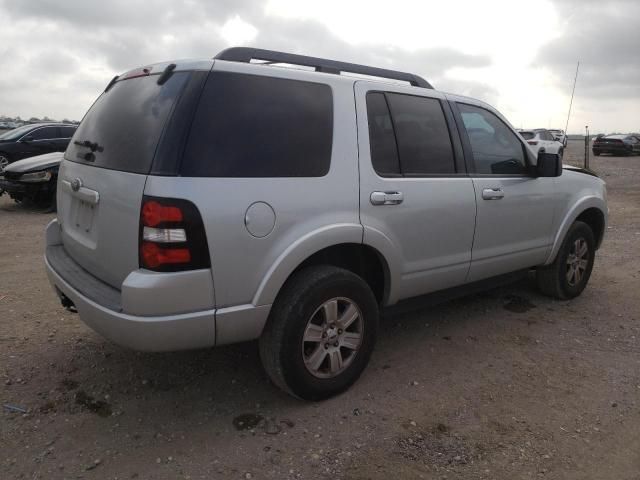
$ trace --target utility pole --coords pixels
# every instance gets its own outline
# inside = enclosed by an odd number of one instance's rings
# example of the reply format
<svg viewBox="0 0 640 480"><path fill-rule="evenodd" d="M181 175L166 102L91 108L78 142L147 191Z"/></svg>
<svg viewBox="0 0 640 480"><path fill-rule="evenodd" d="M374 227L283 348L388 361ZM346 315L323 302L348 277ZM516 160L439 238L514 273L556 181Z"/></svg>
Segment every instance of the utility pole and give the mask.
<svg viewBox="0 0 640 480"><path fill-rule="evenodd" d="M589 169L589 138L589 125L585 126L585 141L584 162L584 167L585 169Z"/></svg>

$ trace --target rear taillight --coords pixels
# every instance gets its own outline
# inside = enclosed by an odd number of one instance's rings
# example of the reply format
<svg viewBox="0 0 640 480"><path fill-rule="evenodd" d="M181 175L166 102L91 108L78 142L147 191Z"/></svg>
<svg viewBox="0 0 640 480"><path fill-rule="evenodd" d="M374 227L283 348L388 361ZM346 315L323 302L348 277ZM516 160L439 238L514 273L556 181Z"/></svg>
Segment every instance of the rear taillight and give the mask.
<svg viewBox="0 0 640 480"><path fill-rule="evenodd" d="M155 271L168 272L209 268L210 260L204 227L200 213L193 203L187 200L144 196L141 208L140 219L139 246L139 267Z"/></svg>
<svg viewBox="0 0 640 480"><path fill-rule="evenodd" d="M533 145L534 146L538 144L538 141L528 141L526 142L530 145Z"/></svg>

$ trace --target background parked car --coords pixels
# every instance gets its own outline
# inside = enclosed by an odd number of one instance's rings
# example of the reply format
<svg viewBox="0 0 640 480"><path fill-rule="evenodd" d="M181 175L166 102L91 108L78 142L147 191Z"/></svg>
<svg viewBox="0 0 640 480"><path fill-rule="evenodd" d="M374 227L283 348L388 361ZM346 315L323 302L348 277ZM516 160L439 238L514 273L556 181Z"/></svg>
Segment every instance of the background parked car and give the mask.
<svg viewBox="0 0 640 480"><path fill-rule="evenodd" d="M35 124L25 125L0 134L0 172L9 164L18 160L34 156L52 152L62 152L66 150L67 146L77 127L76 125L57 123L41 123Z"/></svg>
<svg viewBox="0 0 640 480"><path fill-rule="evenodd" d="M526 130L520 129L518 131L520 134L526 141L530 148L536 156L540 152L556 154L560 155L562 157L564 149L564 144L557 140L549 130L543 129Z"/></svg>
<svg viewBox="0 0 640 480"><path fill-rule="evenodd" d="M592 150L594 155L597 156L603 153L607 153L617 155L627 155L640 154L640 139L634 135L612 134L597 138L592 145Z"/></svg>
<svg viewBox="0 0 640 480"><path fill-rule="evenodd" d="M17 202L28 201L48 211L56 211L56 187L59 167L63 157L63 152L53 152L14 162L6 167L0 176L0 195L4 192Z"/></svg>
<svg viewBox="0 0 640 480"><path fill-rule="evenodd" d="M562 143L565 148L566 148L568 139L564 131L565 130L555 129L550 129L549 132L553 135L556 140Z"/></svg>

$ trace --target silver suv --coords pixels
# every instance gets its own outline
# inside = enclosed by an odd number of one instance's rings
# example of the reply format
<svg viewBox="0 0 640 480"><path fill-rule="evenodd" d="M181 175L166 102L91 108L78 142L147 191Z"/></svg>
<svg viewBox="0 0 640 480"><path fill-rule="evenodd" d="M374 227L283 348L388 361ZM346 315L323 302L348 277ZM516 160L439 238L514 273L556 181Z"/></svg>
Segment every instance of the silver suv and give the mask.
<svg viewBox="0 0 640 480"><path fill-rule="evenodd" d="M78 311L82 320L97 332L123 346L150 351L189 349L258 339L262 361L272 381L289 393L305 399L322 399L346 390L357 379L368 362L374 346L380 309L411 297L478 282L512 272L535 269L542 292L565 300L579 295L586 286L605 229L607 214L605 183L591 172L562 167L556 154L542 154L536 158L520 135L495 109L478 100L440 92L416 75L315 58L247 48L232 48L209 60L149 65L114 78L87 113L72 140L59 171L58 216L46 229L46 269L64 306Z"/></svg>

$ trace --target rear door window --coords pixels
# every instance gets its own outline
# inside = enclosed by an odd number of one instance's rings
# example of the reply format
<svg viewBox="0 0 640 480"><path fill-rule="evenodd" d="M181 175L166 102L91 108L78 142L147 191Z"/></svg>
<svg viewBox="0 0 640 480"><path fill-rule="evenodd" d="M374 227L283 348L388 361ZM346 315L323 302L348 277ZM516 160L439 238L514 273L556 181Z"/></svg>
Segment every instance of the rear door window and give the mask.
<svg viewBox="0 0 640 480"><path fill-rule="evenodd" d="M389 176L400 175L400 166L395 135L391 118L386 99L384 94L380 92L369 92L366 98L370 145L371 159L374 170L381 176Z"/></svg>
<svg viewBox="0 0 640 480"><path fill-rule="evenodd" d="M209 75L191 129L180 171L182 176L207 177L319 177L328 174L331 159L333 128L333 103L331 90L328 85L303 81L226 72L214 72Z"/></svg>
<svg viewBox="0 0 640 480"><path fill-rule="evenodd" d="M440 101L436 99L409 95L391 93L387 95L397 140L402 173L408 175L450 174L455 172L455 167L452 143Z"/></svg>
<svg viewBox="0 0 640 480"><path fill-rule="evenodd" d="M406 175L411 176L443 175L456 173L453 149L450 134L440 101L436 99L410 95L392 93L370 92L367 96L367 106L372 164L377 173L382 176Z"/></svg>
<svg viewBox="0 0 640 480"><path fill-rule="evenodd" d="M31 140L45 140L56 139L60 137L58 127L42 127L30 133L28 136Z"/></svg>
<svg viewBox="0 0 640 480"><path fill-rule="evenodd" d="M136 173L147 174L150 170L156 148L168 117L190 74L189 72L176 72L162 85L157 85L158 75L151 75L118 81L106 92L99 97L85 116L77 130L65 154L66 159L104 168ZM88 141L97 148L90 149L80 144Z"/></svg>
<svg viewBox="0 0 640 480"><path fill-rule="evenodd" d="M76 131L76 127L66 127L62 126L64 127L59 127L61 132L61 138L71 138L75 132Z"/></svg>
<svg viewBox="0 0 640 480"><path fill-rule="evenodd" d="M458 106L472 149L476 173L481 174L508 175L520 175L527 174L524 146L515 133L494 114L482 108L466 104L459 103Z"/></svg>

